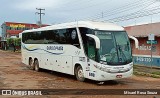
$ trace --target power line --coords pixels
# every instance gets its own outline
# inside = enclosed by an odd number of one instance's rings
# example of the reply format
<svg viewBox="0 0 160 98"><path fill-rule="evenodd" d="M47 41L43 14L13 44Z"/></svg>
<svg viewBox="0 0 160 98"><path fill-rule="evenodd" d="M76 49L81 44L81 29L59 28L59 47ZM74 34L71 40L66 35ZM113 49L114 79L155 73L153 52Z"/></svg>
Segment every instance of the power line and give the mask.
<svg viewBox="0 0 160 98"><path fill-rule="evenodd" d="M104 15L104 17L107 17L115 15L121 13L133 10L135 10L136 8L140 8L143 4L143 7L139 10L142 10L148 7L156 2L157 1L151 1L153 2L149 2L142 4L137 4L134 6L132 6L122 10L123 11L118 11L111 13L107 13L109 14ZM100 19L99 17L98 19Z"/></svg>
<svg viewBox="0 0 160 98"><path fill-rule="evenodd" d="M160 12L159 10L160 8L156 8L160 6L153 7L155 8L153 9L154 8L146 9L147 8L155 3L157 1L154 1L150 2L148 3L150 4L146 3L145 7L144 4L143 5L144 7L140 8L142 9L136 12L132 13L131 13L127 15L124 15L116 18L112 18L107 20L103 20L105 21L116 22L125 21L133 19L142 17L156 14L159 14ZM98 17L101 18L101 16ZM105 17L107 16L102 16Z"/></svg>
<svg viewBox="0 0 160 98"><path fill-rule="evenodd" d="M134 2L130 4L126 3L127 4L129 5L123 5L125 6L118 7L112 10L108 10L107 12L103 12L104 14L103 13L103 18L104 18L115 15L120 14L124 12L125 12L129 11L134 10L141 7L142 6L146 6L141 9L145 9L143 8L147 7L151 5L157 1L152 1L150 2L146 1L148 2L144 1L142 2L138 1L140 2ZM101 19L102 19L101 15L97 16L99 17L93 18L90 17L90 19L94 20Z"/></svg>
<svg viewBox="0 0 160 98"><path fill-rule="evenodd" d="M117 22L128 20L129 20L137 18L151 15L160 13L160 8L157 8L157 5L155 8L148 10L144 11L140 11L126 15L119 17L106 20L103 21ZM159 7L159 6L158 5L158 7Z"/></svg>
<svg viewBox="0 0 160 98"><path fill-rule="evenodd" d="M134 1L125 3L126 4L120 7L117 7L113 9L110 9L105 11L101 11L101 13L95 15L88 18L86 18L90 20L97 19L102 19L105 21L123 21L128 20L134 18L142 17L152 14L157 14L159 13L158 9L156 9L152 10L147 8L154 4L157 0L138 0ZM76 3L77 2L71 3L70 7L71 6L72 6L70 10L66 9L64 10L67 11L76 11L81 10L83 11L85 9L90 8L95 6L95 3L91 2L92 3L85 2L85 6L86 4L87 6L88 7L82 6L81 8L77 6L76 7L78 8L73 7L78 4L81 5L83 5L84 4L82 0L82 2ZM121 14L121 16L123 12L124 13L125 12L129 13L130 11L130 14L124 15L119 17L112 18L104 20L104 19L110 16ZM107 4L105 3L109 4L109 3L105 1L106 2L99 2L99 4ZM82 19L80 20L82 20L86 19L84 18ZM148 11L152 11L153 12L148 12ZM75 19L77 20L78 19L74 18ZM75 16L77 17L76 14ZM63 7L65 8L65 6ZM100 9L99 7L98 9ZM97 6L97 3L96 4ZM137 10L139 11L136 11ZM157 11L154 11L155 10ZM136 12L133 12L134 11ZM73 18L72 19L73 21Z"/></svg>
<svg viewBox="0 0 160 98"><path fill-rule="evenodd" d="M119 10L119 8L123 8L127 6L129 5L127 4L132 4L137 3L137 1L135 2L131 2L127 3L123 6L112 9L106 10L107 11L102 11L104 14L112 12ZM85 19L92 19L90 18L94 19L98 17L101 17L101 14L98 14L91 16Z"/></svg>

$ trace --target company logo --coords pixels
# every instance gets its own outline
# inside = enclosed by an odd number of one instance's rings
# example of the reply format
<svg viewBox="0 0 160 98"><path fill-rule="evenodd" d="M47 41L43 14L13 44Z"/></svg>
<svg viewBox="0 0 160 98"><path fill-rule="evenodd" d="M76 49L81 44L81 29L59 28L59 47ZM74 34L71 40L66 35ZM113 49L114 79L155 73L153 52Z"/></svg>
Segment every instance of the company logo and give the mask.
<svg viewBox="0 0 160 98"><path fill-rule="evenodd" d="M2 90L2 95L12 95L11 92L11 90Z"/></svg>
<svg viewBox="0 0 160 98"><path fill-rule="evenodd" d="M2 90L2 95L21 95L19 96L28 95L42 95L42 91L38 90Z"/></svg>
<svg viewBox="0 0 160 98"><path fill-rule="evenodd" d="M47 46L47 50L61 50L62 51L63 50L63 46Z"/></svg>

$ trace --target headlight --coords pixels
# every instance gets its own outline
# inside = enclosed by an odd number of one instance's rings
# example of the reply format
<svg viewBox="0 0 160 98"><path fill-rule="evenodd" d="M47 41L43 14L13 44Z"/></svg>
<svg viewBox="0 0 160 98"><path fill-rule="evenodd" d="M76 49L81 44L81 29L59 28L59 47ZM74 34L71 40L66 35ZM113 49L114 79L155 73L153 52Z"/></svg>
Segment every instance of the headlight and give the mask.
<svg viewBox="0 0 160 98"><path fill-rule="evenodd" d="M110 72L110 69L106 68L107 67L103 67L96 65L94 65L96 68L102 71L106 72Z"/></svg>
<svg viewBox="0 0 160 98"><path fill-rule="evenodd" d="M101 61L99 62L102 64L107 65L107 62Z"/></svg>

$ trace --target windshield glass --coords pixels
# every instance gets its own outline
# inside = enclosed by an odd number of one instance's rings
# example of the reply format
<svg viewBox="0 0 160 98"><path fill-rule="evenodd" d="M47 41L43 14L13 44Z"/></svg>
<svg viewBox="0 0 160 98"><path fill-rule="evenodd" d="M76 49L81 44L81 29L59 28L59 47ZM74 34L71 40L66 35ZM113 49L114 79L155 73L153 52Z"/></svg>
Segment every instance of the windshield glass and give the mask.
<svg viewBox="0 0 160 98"><path fill-rule="evenodd" d="M108 65L117 65L126 64L132 62L132 58L131 51L130 43L127 35L125 31L109 31L111 32L107 31L103 31L97 30L95 31L95 35L99 37L101 46L99 50L100 62L103 63L107 64Z"/></svg>

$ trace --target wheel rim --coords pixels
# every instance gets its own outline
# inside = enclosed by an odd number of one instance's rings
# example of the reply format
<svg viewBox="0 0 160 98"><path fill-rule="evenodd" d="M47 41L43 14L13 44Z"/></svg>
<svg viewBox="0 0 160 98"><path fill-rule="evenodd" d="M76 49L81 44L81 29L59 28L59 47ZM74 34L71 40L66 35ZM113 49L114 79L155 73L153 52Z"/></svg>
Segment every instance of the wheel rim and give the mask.
<svg viewBox="0 0 160 98"><path fill-rule="evenodd" d="M84 74L82 69L81 67L78 71L78 76L80 79L84 78Z"/></svg>
<svg viewBox="0 0 160 98"><path fill-rule="evenodd" d="M33 61L34 60L30 59L29 64L30 69L33 69Z"/></svg>
<svg viewBox="0 0 160 98"><path fill-rule="evenodd" d="M35 70L38 71L39 69L38 61L36 59L35 64Z"/></svg>

